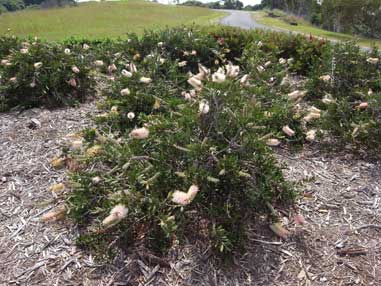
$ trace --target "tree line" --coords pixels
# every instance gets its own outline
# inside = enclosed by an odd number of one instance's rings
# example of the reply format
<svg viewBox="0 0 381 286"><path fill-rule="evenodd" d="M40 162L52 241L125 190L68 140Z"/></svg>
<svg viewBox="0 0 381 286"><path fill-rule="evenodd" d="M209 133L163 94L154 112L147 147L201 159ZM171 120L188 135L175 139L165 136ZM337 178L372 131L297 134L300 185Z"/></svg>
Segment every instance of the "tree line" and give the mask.
<svg viewBox="0 0 381 286"><path fill-rule="evenodd" d="M11 12L27 8L42 7L42 8L57 7L63 6L69 4L73 4L76 2L73 0L0 0L0 14L7 11Z"/></svg>
<svg viewBox="0 0 381 286"><path fill-rule="evenodd" d="M374 38L381 38L381 0L292 0L262 0L261 8L280 9L288 13L303 17L310 21L312 23L325 29L337 32L351 33Z"/></svg>

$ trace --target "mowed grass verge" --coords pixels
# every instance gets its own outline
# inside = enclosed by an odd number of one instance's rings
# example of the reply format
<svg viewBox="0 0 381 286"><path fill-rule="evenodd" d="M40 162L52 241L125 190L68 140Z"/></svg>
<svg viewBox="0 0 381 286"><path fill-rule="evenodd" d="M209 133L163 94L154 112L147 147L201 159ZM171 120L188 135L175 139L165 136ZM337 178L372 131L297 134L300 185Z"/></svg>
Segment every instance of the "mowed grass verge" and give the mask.
<svg viewBox="0 0 381 286"><path fill-rule="evenodd" d="M279 17L276 18L267 16L267 13L263 11L252 12L252 17L259 23L265 25L269 27L287 31L299 33L321 37L326 38L330 40L337 41L356 41L360 46L369 47L376 45L377 47L381 47L381 42L380 40L364 38L348 34L332 32L327 30L321 29L312 25L306 21L302 19L298 18L296 19L298 24L297 26L292 25L286 22L285 20L287 16L279 12Z"/></svg>
<svg viewBox="0 0 381 286"><path fill-rule="evenodd" d="M206 25L214 22L219 18L226 14L222 12L218 12L203 8L165 5L136 0L119 2L91 2L78 4L78 6L43 10L28 10L0 15L0 35L10 34L22 37L36 36L43 39L52 40L59 40L71 37L102 38L106 37L109 38L122 37L129 33L133 32L140 34L146 29L156 29L166 27L171 27L183 24L191 24Z"/></svg>

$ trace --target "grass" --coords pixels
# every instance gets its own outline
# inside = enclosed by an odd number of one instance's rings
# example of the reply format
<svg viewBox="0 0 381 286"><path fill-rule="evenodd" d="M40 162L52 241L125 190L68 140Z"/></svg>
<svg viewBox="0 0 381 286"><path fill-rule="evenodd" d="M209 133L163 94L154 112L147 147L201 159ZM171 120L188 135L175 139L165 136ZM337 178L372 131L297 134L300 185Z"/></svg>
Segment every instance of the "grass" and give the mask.
<svg viewBox="0 0 381 286"><path fill-rule="evenodd" d="M166 27L171 27L183 24L190 24L195 23L201 25L206 25L212 23L217 19L226 14L221 12L217 12L203 8L166 5L162 5L138 0L128 0L130 1L112 2L91 2L79 4L77 6L42 10L26 10L12 13L8 13L0 15L0 35L8 33L21 37L36 36L43 39L52 40L59 40L71 37L102 38L106 37L111 38L122 37L127 33L133 32L140 34L146 29L156 29Z"/></svg>
<svg viewBox="0 0 381 286"><path fill-rule="evenodd" d="M252 12L252 16L258 23L274 28L294 32L326 38L330 40L337 41L356 41L360 46L371 47L375 45L378 47L381 47L381 40L369 39L342 33L338 33L322 29L312 25L306 21L300 18L293 17L292 19L296 21L299 24L296 26L290 24L286 21L288 16L282 12L278 11L274 12L278 17L269 17L265 11Z"/></svg>

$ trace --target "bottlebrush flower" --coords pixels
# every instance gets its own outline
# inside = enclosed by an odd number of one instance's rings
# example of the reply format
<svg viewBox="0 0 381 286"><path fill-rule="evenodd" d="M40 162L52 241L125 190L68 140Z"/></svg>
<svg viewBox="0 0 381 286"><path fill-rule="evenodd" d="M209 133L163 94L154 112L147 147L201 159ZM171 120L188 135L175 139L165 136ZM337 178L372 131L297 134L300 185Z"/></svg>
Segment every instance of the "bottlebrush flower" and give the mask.
<svg viewBox="0 0 381 286"><path fill-rule="evenodd" d="M197 51L196 50L192 50L191 52L191 56L192 55L196 56L197 55Z"/></svg>
<svg viewBox="0 0 381 286"><path fill-rule="evenodd" d="M279 64L283 65L287 63L287 60L283 58L280 58L279 60Z"/></svg>
<svg viewBox="0 0 381 286"><path fill-rule="evenodd" d="M281 143L278 139L272 138L271 138L266 141L266 145L272 147L276 147L280 145Z"/></svg>
<svg viewBox="0 0 381 286"><path fill-rule="evenodd" d="M64 53L68 55L71 54L71 50L68 48L67 47L64 51Z"/></svg>
<svg viewBox="0 0 381 286"><path fill-rule="evenodd" d="M129 78L132 77L132 73L128 71L125 69L124 68L121 72L122 75Z"/></svg>
<svg viewBox="0 0 381 286"><path fill-rule="evenodd" d="M205 78L209 76L210 74L210 69L206 68L206 67L199 63L198 65L199 73L202 73L205 77Z"/></svg>
<svg viewBox="0 0 381 286"><path fill-rule="evenodd" d="M34 63L34 68L37 69L41 68L43 64L42 62L36 62L38 63Z"/></svg>
<svg viewBox="0 0 381 286"><path fill-rule="evenodd" d="M112 65L109 65L107 69L109 73L112 73L117 70L117 68L115 64L110 64Z"/></svg>
<svg viewBox="0 0 381 286"><path fill-rule="evenodd" d="M291 92L288 94L288 98L291 100L297 100L304 97L306 95L307 91L306 91L294 90L296 91Z"/></svg>
<svg viewBox="0 0 381 286"><path fill-rule="evenodd" d="M164 64L166 61L166 59L164 58L159 58L159 60L160 64Z"/></svg>
<svg viewBox="0 0 381 286"><path fill-rule="evenodd" d="M112 106L110 110L110 113L117 114L118 114L118 107L116 106Z"/></svg>
<svg viewBox="0 0 381 286"><path fill-rule="evenodd" d="M203 84L202 84L201 80L197 78L194 76L190 78L187 81L189 84L197 90L203 89L202 88Z"/></svg>
<svg viewBox="0 0 381 286"><path fill-rule="evenodd" d="M20 53L23 54L28 54L29 50L26 48L22 48L21 50L20 48Z"/></svg>
<svg viewBox="0 0 381 286"><path fill-rule="evenodd" d="M128 119L132 120L133 119L135 118L135 113L133 112L129 112L127 115Z"/></svg>
<svg viewBox="0 0 381 286"><path fill-rule="evenodd" d="M212 81L217 83L221 83L225 81L226 79L226 78L225 74L217 72L216 72L212 74Z"/></svg>
<svg viewBox="0 0 381 286"><path fill-rule="evenodd" d="M160 49L161 48L164 46L164 43L162 42L158 42L157 45Z"/></svg>
<svg viewBox="0 0 381 286"><path fill-rule="evenodd" d="M257 45L258 47L262 47L263 46L263 42L262 41L258 41Z"/></svg>
<svg viewBox="0 0 381 286"><path fill-rule="evenodd" d="M83 44L83 50L87 50L91 48L90 47L88 44Z"/></svg>
<svg viewBox="0 0 381 286"><path fill-rule="evenodd" d="M81 72L80 71L78 67L77 66L73 66L72 68L72 72L77 74Z"/></svg>
<svg viewBox="0 0 381 286"><path fill-rule="evenodd" d="M130 94L130 90L127 88L125 88L121 90L120 94L123 96L131 95Z"/></svg>
<svg viewBox="0 0 381 286"><path fill-rule="evenodd" d="M331 81L331 76L329 75L323 75L319 77L319 79L325 82L327 82Z"/></svg>
<svg viewBox="0 0 381 286"><path fill-rule="evenodd" d="M226 70L226 76L229 78L236 78L239 74L240 69L239 66L235 65L233 65L230 61L229 64L225 66Z"/></svg>
<svg viewBox="0 0 381 286"><path fill-rule="evenodd" d="M261 73L265 71L265 68L262 66L261 65L257 66L257 70L260 74Z"/></svg>
<svg viewBox="0 0 381 286"><path fill-rule="evenodd" d="M56 209L49 212L43 215L42 214L41 221L47 222L48 221L55 221L64 218L67 211L65 204L60 206L59 205Z"/></svg>
<svg viewBox="0 0 381 286"><path fill-rule="evenodd" d="M135 64L134 63L130 63L128 66L128 67L129 70L132 74L137 72L137 68Z"/></svg>
<svg viewBox="0 0 381 286"><path fill-rule="evenodd" d="M152 81L152 79L147 77L141 77L139 81L142 83L147 84L151 83Z"/></svg>
<svg viewBox="0 0 381 286"><path fill-rule="evenodd" d="M178 66L181 67L185 67L187 65L187 61L182 61L178 63Z"/></svg>
<svg viewBox="0 0 381 286"><path fill-rule="evenodd" d="M102 146L99 145L95 145L91 147L86 150L86 155L90 157L93 157L98 155L102 153L103 151Z"/></svg>
<svg viewBox="0 0 381 286"><path fill-rule="evenodd" d="M248 80L249 82L250 75L246 74L240 79L240 85L243 86L247 86L248 84Z"/></svg>
<svg viewBox="0 0 381 286"><path fill-rule="evenodd" d="M368 63L373 64L378 64L379 60L379 58L368 58L367 61Z"/></svg>
<svg viewBox="0 0 381 286"><path fill-rule="evenodd" d="M69 85L75 88L77 85L76 80L73 78L71 78L68 82Z"/></svg>
<svg viewBox="0 0 381 286"><path fill-rule="evenodd" d="M77 150L81 149L83 145L83 141L81 140L75 140L71 142L70 146L72 150Z"/></svg>
<svg viewBox="0 0 381 286"><path fill-rule="evenodd" d="M118 204L112 208L109 214L102 222L103 226L107 228L108 227L110 227L118 223L127 216L128 212L128 210L124 205L120 204Z"/></svg>
<svg viewBox="0 0 381 286"><path fill-rule="evenodd" d="M306 134L306 140L310 142L316 141L315 140L317 131L313 129L311 130L309 130Z"/></svg>
<svg viewBox="0 0 381 286"><path fill-rule="evenodd" d="M1 65L5 66L9 64L10 62L10 61L6 59L2 59L1 61Z"/></svg>
<svg viewBox="0 0 381 286"><path fill-rule="evenodd" d="M294 60L293 58L289 58L288 60L287 58L287 64L289 65L293 64Z"/></svg>
<svg viewBox="0 0 381 286"><path fill-rule="evenodd" d="M132 130L129 134L129 136L134 139L144 139L148 138L149 134L149 129L145 127L141 127L143 128L139 128Z"/></svg>
<svg viewBox="0 0 381 286"><path fill-rule="evenodd" d="M336 103L336 101L330 94L326 94L322 100L323 103L326 104L331 104Z"/></svg>
<svg viewBox="0 0 381 286"><path fill-rule="evenodd" d="M309 110L309 113L302 119L306 122L309 122L313 120L318 119L321 117L321 110L320 110L315 107L311 107Z"/></svg>
<svg viewBox="0 0 381 286"><path fill-rule="evenodd" d="M264 65L265 68L269 67L272 63L271 61L267 61Z"/></svg>
<svg viewBox="0 0 381 286"><path fill-rule="evenodd" d="M59 184L54 184L51 186L50 186L49 190L54 193L58 193L63 191L65 189L65 185L62 183L57 183Z"/></svg>
<svg viewBox="0 0 381 286"><path fill-rule="evenodd" d="M102 67L104 64L105 63L101 60L96 60L94 63L96 67Z"/></svg>
<svg viewBox="0 0 381 286"><path fill-rule="evenodd" d="M133 58L134 61L138 61L141 57L142 56L138 53L134 55Z"/></svg>
<svg viewBox="0 0 381 286"><path fill-rule="evenodd" d="M201 100L199 104L199 113L202 114L207 114L209 112L210 108L209 103L205 100Z"/></svg>
<svg viewBox="0 0 381 286"><path fill-rule="evenodd" d="M288 230L283 227L281 223L277 222L279 223L274 223L270 225L270 228L275 234L284 239L288 239L287 238L289 235L290 234Z"/></svg>
<svg viewBox="0 0 381 286"><path fill-rule="evenodd" d="M176 190L173 194L172 197L172 202L183 206L187 205L193 201L199 191L199 190L198 186L194 185L192 185L188 190L188 192L184 192Z"/></svg>
<svg viewBox="0 0 381 286"><path fill-rule="evenodd" d="M100 183L102 179L98 176L95 176L97 177L93 177L92 180L91 178L92 184L96 185Z"/></svg>
<svg viewBox="0 0 381 286"><path fill-rule="evenodd" d="M65 159L60 157L55 157L50 161L50 165L51 164L53 168L57 169L62 168L65 164Z"/></svg>
<svg viewBox="0 0 381 286"><path fill-rule="evenodd" d="M13 77L8 80L12 83L16 83L17 82L17 78L15 77Z"/></svg>
<svg viewBox="0 0 381 286"><path fill-rule="evenodd" d="M359 109L367 109L369 105L368 102L363 102L361 103L354 108L361 110Z"/></svg>
<svg viewBox="0 0 381 286"><path fill-rule="evenodd" d="M283 127L282 130L284 133L290 137L294 136L295 135L295 131L291 129L288 125L287 125Z"/></svg>

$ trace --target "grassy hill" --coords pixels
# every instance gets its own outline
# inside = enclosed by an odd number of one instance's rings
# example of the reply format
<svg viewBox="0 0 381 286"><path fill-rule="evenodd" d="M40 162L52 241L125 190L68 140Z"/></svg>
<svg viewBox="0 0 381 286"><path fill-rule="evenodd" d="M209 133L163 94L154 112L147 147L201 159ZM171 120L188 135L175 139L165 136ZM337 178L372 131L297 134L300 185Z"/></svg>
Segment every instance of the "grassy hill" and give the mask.
<svg viewBox="0 0 381 286"><path fill-rule="evenodd" d="M211 23L225 13L212 11L207 9L194 7L180 7L167 5L163 5L137 0L130 0L121 2L96 2L82 3L75 7L71 7L41 10L28 10L0 15L0 35L8 33L22 37L33 36L51 40L58 40L72 36L77 37L95 38L108 37L117 37L122 36L129 32L141 33L146 29L154 29L167 26L175 26L181 24L188 24L195 23L203 25Z"/></svg>

